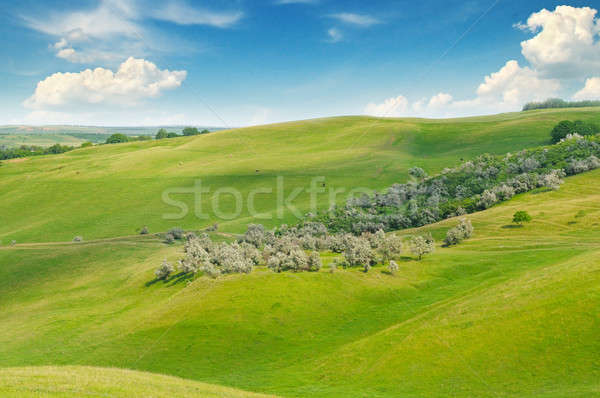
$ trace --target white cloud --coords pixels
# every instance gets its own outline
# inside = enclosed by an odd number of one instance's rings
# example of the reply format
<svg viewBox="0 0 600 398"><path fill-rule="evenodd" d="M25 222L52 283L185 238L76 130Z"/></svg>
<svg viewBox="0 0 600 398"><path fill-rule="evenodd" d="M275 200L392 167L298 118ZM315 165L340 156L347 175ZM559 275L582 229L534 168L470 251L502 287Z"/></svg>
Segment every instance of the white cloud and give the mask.
<svg viewBox="0 0 600 398"><path fill-rule="evenodd" d="M527 67L520 67L517 61L511 60L506 63L500 70L485 77L484 82L478 87L477 92L478 97L488 102L497 102L499 106L503 109L519 108L526 102L534 100L543 100L555 95L560 87L559 81L554 79L547 79L540 77L538 72Z"/></svg>
<svg viewBox="0 0 600 398"><path fill-rule="evenodd" d="M531 15L525 24L517 25L522 29L527 29L533 33L537 33L534 37L521 43L522 53L535 69L545 76L563 78L578 78L583 74L596 72L600 66L600 43L598 35L600 31L600 21L596 18L597 10L587 7L557 6L553 12L545 9Z"/></svg>
<svg viewBox="0 0 600 398"><path fill-rule="evenodd" d="M33 95L24 102L25 107L37 110L52 110L76 107L84 107L88 105L101 105L115 106L124 105L134 105L148 98L158 97L163 91L178 88L186 77L186 71L178 71L160 70L154 63L141 59L130 58L121 64L117 72L105 68L87 69L78 73L56 73L39 82Z"/></svg>
<svg viewBox="0 0 600 398"><path fill-rule="evenodd" d="M227 12L216 12L205 10L196 9L182 3L176 2L169 2L164 7L157 10L151 15L155 19L172 22L181 25L206 25L221 28L225 28L230 27L238 22L243 17L243 13L239 11Z"/></svg>
<svg viewBox="0 0 600 398"><path fill-rule="evenodd" d="M439 93L431 98L428 104L429 109L430 108L440 108L446 106L452 102L453 98L450 94L444 93Z"/></svg>
<svg viewBox="0 0 600 398"><path fill-rule="evenodd" d="M587 79L583 88L573 95L573 100L600 100L600 77L594 77Z"/></svg>
<svg viewBox="0 0 600 398"><path fill-rule="evenodd" d="M357 14L351 13L338 13L329 15L329 17L336 19L342 22L363 27L368 27L377 24L382 23L377 19L368 15Z"/></svg>
<svg viewBox="0 0 600 398"><path fill-rule="evenodd" d="M380 117L393 117L406 116L409 108L409 101L403 96L401 95L396 97L387 99L382 103L378 104L374 103L370 103L366 106L364 110L365 114Z"/></svg>
<svg viewBox="0 0 600 398"><path fill-rule="evenodd" d="M143 23L147 19L154 19L166 21L181 25L204 25L220 28L231 27L242 18L243 13L239 11L218 12L190 7L181 1L173 0L167 1L159 8L146 6L138 0L101 0L96 8L74 11L53 12L42 16L27 16L23 18L28 27L59 39L52 47L56 52L56 56L77 63L91 63L99 61L113 61L131 56L143 57L151 50L156 50L156 37L164 37L164 32L158 36Z"/></svg>
<svg viewBox="0 0 600 398"><path fill-rule="evenodd" d="M316 4L320 1L318 0L277 0L273 3L278 5L293 4Z"/></svg>
<svg viewBox="0 0 600 398"><path fill-rule="evenodd" d="M341 31L339 29L335 28L330 28L327 32L329 38L328 41L332 43L336 43L341 41L342 39L343 41L343 35Z"/></svg>
<svg viewBox="0 0 600 398"><path fill-rule="evenodd" d="M428 99L421 99L411 104L405 97L401 96L390 98L379 104L370 103L365 108L364 112L369 115L380 116L411 116L444 117L471 115L509 111L519 111L525 102L542 100L555 96L560 88L559 80L541 78L537 72L527 67L522 67L514 60L506 63L500 70L485 77L484 82L479 85L475 98L455 101L451 94L441 92Z"/></svg>

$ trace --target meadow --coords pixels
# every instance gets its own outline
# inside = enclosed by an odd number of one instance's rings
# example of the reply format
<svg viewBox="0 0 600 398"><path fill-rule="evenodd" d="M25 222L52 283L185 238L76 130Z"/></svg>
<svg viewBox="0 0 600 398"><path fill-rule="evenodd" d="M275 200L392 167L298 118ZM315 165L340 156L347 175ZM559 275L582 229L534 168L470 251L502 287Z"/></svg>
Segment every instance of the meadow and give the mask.
<svg viewBox="0 0 600 398"><path fill-rule="evenodd" d="M501 153L547 144L552 125L563 119L599 120L597 109L541 111L445 121L354 118L336 118L221 132L205 136L86 149L52 157L0 166L2 222L0 229L3 238L18 238L17 245L0 247L0 357L0 396L66 396L74 390L119 397L173 389L172 396L251 396L247 391L284 397L600 397L600 320L595 313L600 304L600 170L569 177L559 191L533 191L469 216L475 228L474 237L452 248L439 247L419 262L405 250L395 276L379 265L366 274L357 268L328 270L335 254L324 254L325 269L314 273L274 273L259 265L252 274L153 281L153 272L163 258L174 262L182 256L182 245L165 245L160 237L135 234L135 227L148 224L152 232L165 230L175 222L151 218L166 210L152 198L173 184L188 184L199 178L219 184L233 184L245 192L282 174L299 186L314 176L326 175L328 184L362 184L377 190L406 179L407 166L419 165L431 173L482 152ZM404 238L430 231L439 243L458 219L450 219L418 229L397 232ZM243 229L252 218L244 217L220 224L223 239ZM514 212L525 209L534 219L520 228L511 222ZM176 223L191 230L204 225L191 216ZM83 243L63 243L78 233L87 237ZM266 212L276 212L273 202L259 203ZM68 375L75 375L83 381L73 386ZM110 387L124 379L122 392ZM308 196L298 203L308 208Z"/></svg>
<svg viewBox="0 0 600 398"><path fill-rule="evenodd" d="M236 214L234 197L226 194L220 196L218 211L236 216L231 219L217 217L212 195L220 188L235 189L245 200L250 192L267 188L277 193L277 177L283 178L283 193L288 198L298 187L303 190L292 203L301 214L311 210L311 196L307 191L313 179L323 177L326 190L341 189L346 193L338 196L335 202L343 203L352 188L382 189L406 180L408 167L419 166L431 174L484 153L501 154L550 143L549 132L558 121L565 119L600 122L600 115L594 107L573 109L545 110L449 120L403 119L380 119L365 117L345 117L313 120L217 132L206 136L100 146L73 151L62 155L38 157L16 162L3 162L0 167L0 241L5 244L13 240L20 242L70 241L76 235L88 240L135 234L146 224L151 232L159 232L177 226L187 229L199 229L218 222L222 231L240 233L252 222L259 222L271 227L284 223L295 223L297 215L278 201L276 195L260 194L251 212L246 201ZM164 217L181 213L178 208L164 203L163 194L172 190L189 190L199 181L212 191L198 200L207 217L199 218L194 213L194 196L189 194L173 195L174 199L183 202L188 208L187 214L170 220ZM316 207L322 209L329 205L329 194L317 196Z"/></svg>

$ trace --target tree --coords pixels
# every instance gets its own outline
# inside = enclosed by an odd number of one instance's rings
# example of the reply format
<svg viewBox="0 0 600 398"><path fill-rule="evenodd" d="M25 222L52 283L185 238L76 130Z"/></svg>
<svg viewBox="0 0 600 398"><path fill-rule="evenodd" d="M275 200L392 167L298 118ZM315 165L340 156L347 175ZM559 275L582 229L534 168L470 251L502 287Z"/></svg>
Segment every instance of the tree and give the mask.
<svg viewBox="0 0 600 398"><path fill-rule="evenodd" d="M354 237L350 239L344 252L344 257L350 266L363 266L365 271L368 272L373 264L376 262L374 253L368 240L361 238Z"/></svg>
<svg viewBox="0 0 600 398"><path fill-rule="evenodd" d="M175 272L175 270L173 266L164 259L160 267L155 271L155 275L157 279L159 279L166 280L171 274Z"/></svg>
<svg viewBox="0 0 600 398"><path fill-rule="evenodd" d="M192 136L199 135L200 133L200 131L195 127L186 127L182 130L182 134L185 136Z"/></svg>
<svg viewBox="0 0 600 398"><path fill-rule="evenodd" d="M575 132L575 124L571 121L567 120L563 120L556 125L551 132L552 140L553 143L557 143L564 139L567 135Z"/></svg>
<svg viewBox="0 0 600 398"><path fill-rule="evenodd" d="M210 133L210 131L206 129L204 129L199 133L202 134L206 134Z"/></svg>
<svg viewBox="0 0 600 398"><path fill-rule="evenodd" d="M533 219L532 218L526 211L518 211L514 214L512 222L521 225L525 222L529 222Z"/></svg>
<svg viewBox="0 0 600 398"><path fill-rule="evenodd" d="M381 252L382 258L382 263L386 262L392 258L401 254L402 248L402 239L398 236L392 234L388 236L384 237L379 247L379 251Z"/></svg>
<svg viewBox="0 0 600 398"><path fill-rule="evenodd" d="M112 134L106 141L106 144L113 144L120 143L124 143L129 141L129 139L126 135L119 133L114 133L116 134Z"/></svg>
<svg viewBox="0 0 600 398"><path fill-rule="evenodd" d="M164 128L160 128L162 129L159 129L155 137L155 139L160 140L158 139L163 139L168 137L168 133Z"/></svg>
<svg viewBox="0 0 600 398"><path fill-rule="evenodd" d="M430 236L418 236L414 237L411 241L411 251L414 255L418 257L418 260L421 260L424 255L428 254L433 252L435 248L435 243L432 237Z"/></svg>
<svg viewBox="0 0 600 398"><path fill-rule="evenodd" d="M416 166L409 169L408 174L416 179L420 180L425 178L427 177L427 173L421 168Z"/></svg>
<svg viewBox="0 0 600 398"><path fill-rule="evenodd" d="M176 138L180 136L178 134L173 132L169 132L169 134L168 132L166 138Z"/></svg>

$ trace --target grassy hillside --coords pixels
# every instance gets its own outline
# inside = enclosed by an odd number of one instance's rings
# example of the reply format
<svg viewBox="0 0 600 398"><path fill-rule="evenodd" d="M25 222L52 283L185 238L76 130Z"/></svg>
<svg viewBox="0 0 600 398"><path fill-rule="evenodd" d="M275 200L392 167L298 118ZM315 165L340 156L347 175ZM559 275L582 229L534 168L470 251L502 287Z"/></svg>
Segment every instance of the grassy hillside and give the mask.
<svg viewBox="0 0 600 398"><path fill-rule="evenodd" d="M294 397L544 397L600 397L600 318L596 315L600 304L600 170L568 179L559 191L520 195L492 209L471 215L476 236L457 247L441 248L419 263L406 255L400 262L400 271L394 277L378 266L366 275L357 269L295 274L274 274L260 267L250 275L233 275L217 279L175 280L151 284L153 270L163 258L176 260L182 248L164 245L151 235L75 244L28 244L0 248L0 342L0 367L59 365L81 365L127 368L162 373L238 389ZM163 145L137 146L110 147L112 167L124 170L121 178L144 169L130 158L140 151L168 152ZM402 151L381 149L372 161L378 163L385 154L401 176L404 164L415 157L415 133L411 144L401 145ZM204 148L209 159L215 140L184 140L170 148L182 156L186 148ZM299 140L308 147L301 134L284 134L276 127L248 130L246 134L278 134L279 142ZM62 161L90 165L89 173L100 178L109 173L83 154ZM527 210L533 217L532 223L517 229L509 223L515 210ZM364 152L351 163L337 162L343 170L361 172L370 158ZM155 174L193 174L193 166L156 167ZM232 178L259 160L249 155L247 160L229 164ZM439 240L456 219L427 227ZM295 168L285 153L272 151L282 170ZM201 172L209 176L225 169L207 161ZM383 126L406 121L378 121L381 136L397 130ZM335 150L327 149L315 138L314 146L333 158ZM235 147L234 133L223 133L222 140ZM326 160L316 154L305 172ZM197 164L197 149L189 151L188 163ZM317 124L348 123L343 119L311 122ZM342 178L339 170L331 169L331 176ZM344 136L344 126L333 130ZM439 167L434 158L428 168ZM116 167L129 161L130 168Z"/></svg>
<svg viewBox="0 0 600 398"><path fill-rule="evenodd" d="M277 193L277 177L283 177L286 198L297 188L308 189L313 178L325 176L326 189L343 189L336 201L342 202L349 191L357 187L381 189L406 178L406 170L417 164L431 173L482 153L505 153L548 143L551 127L562 119L579 119L600 122L600 112L595 108L525 112L473 118L442 120L407 119L379 119L364 117L350 117L314 120L218 132L205 136L87 148L56 156L35 158L16 162L3 162L0 168L0 240L5 243L14 240L21 242L68 241L77 235L90 239L136 234L136 229L147 224L152 232L179 226L189 229L199 228L218 221L224 231L242 231L248 223L257 221L270 226L296 220L292 212L276 200L275 194L259 193L255 208L260 217L248 210L248 193L258 189L270 188ZM197 181L212 190L199 201L209 217L204 219L194 216L194 200L191 194L174 195L173 198L184 202L189 208L187 215L179 219L164 219L166 215L178 214L180 209L163 203L163 194L170 189L191 188ZM231 221L215 216L212 195L220 188L232 188L239 191L245 202L239 212ZM310 195L303 191L293 203L302 213L310 210ZM219 209L227 215L235 210L232 195L224 194L219 202ZM320 194L316 202L320 208L328 206L329 194ZM283 217L274 218L282 207Z"/></svg>
<svg viewBox="0 0 600 398"><path fill-rule="evenodd" d="M38 368L20 368L0 369L0 394L5 398L70 398L76 396L99 396L115 398L145 398L149 397L160 398L272 398L276 397L245 392L161 375L117 369L110 369L86 367L40 367Z"/></svg>

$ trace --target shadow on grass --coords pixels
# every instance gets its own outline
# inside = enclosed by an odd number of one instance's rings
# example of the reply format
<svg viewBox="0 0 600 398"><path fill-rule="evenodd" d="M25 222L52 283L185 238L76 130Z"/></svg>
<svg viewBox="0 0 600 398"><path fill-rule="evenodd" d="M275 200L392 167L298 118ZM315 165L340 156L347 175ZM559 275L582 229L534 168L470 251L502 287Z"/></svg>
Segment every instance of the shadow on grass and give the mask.
<svg viewBox="0 0 600 398"><path fill-rule="evenodd" d="M161 282L166 285L173 286L180 283L190 280L195 276L190 273L185 273L181 272L171 276L167 278L156 278L150 281L145 283L145 287L149 287L157 283Z"/></svg>
<svg viewBox="0 0 600 398"><path fill-rule="evenodd" d="M522 228L525 226L521 224L508 224L510 225L505 225L501 227L504 229L517 229Z"/></svg>

